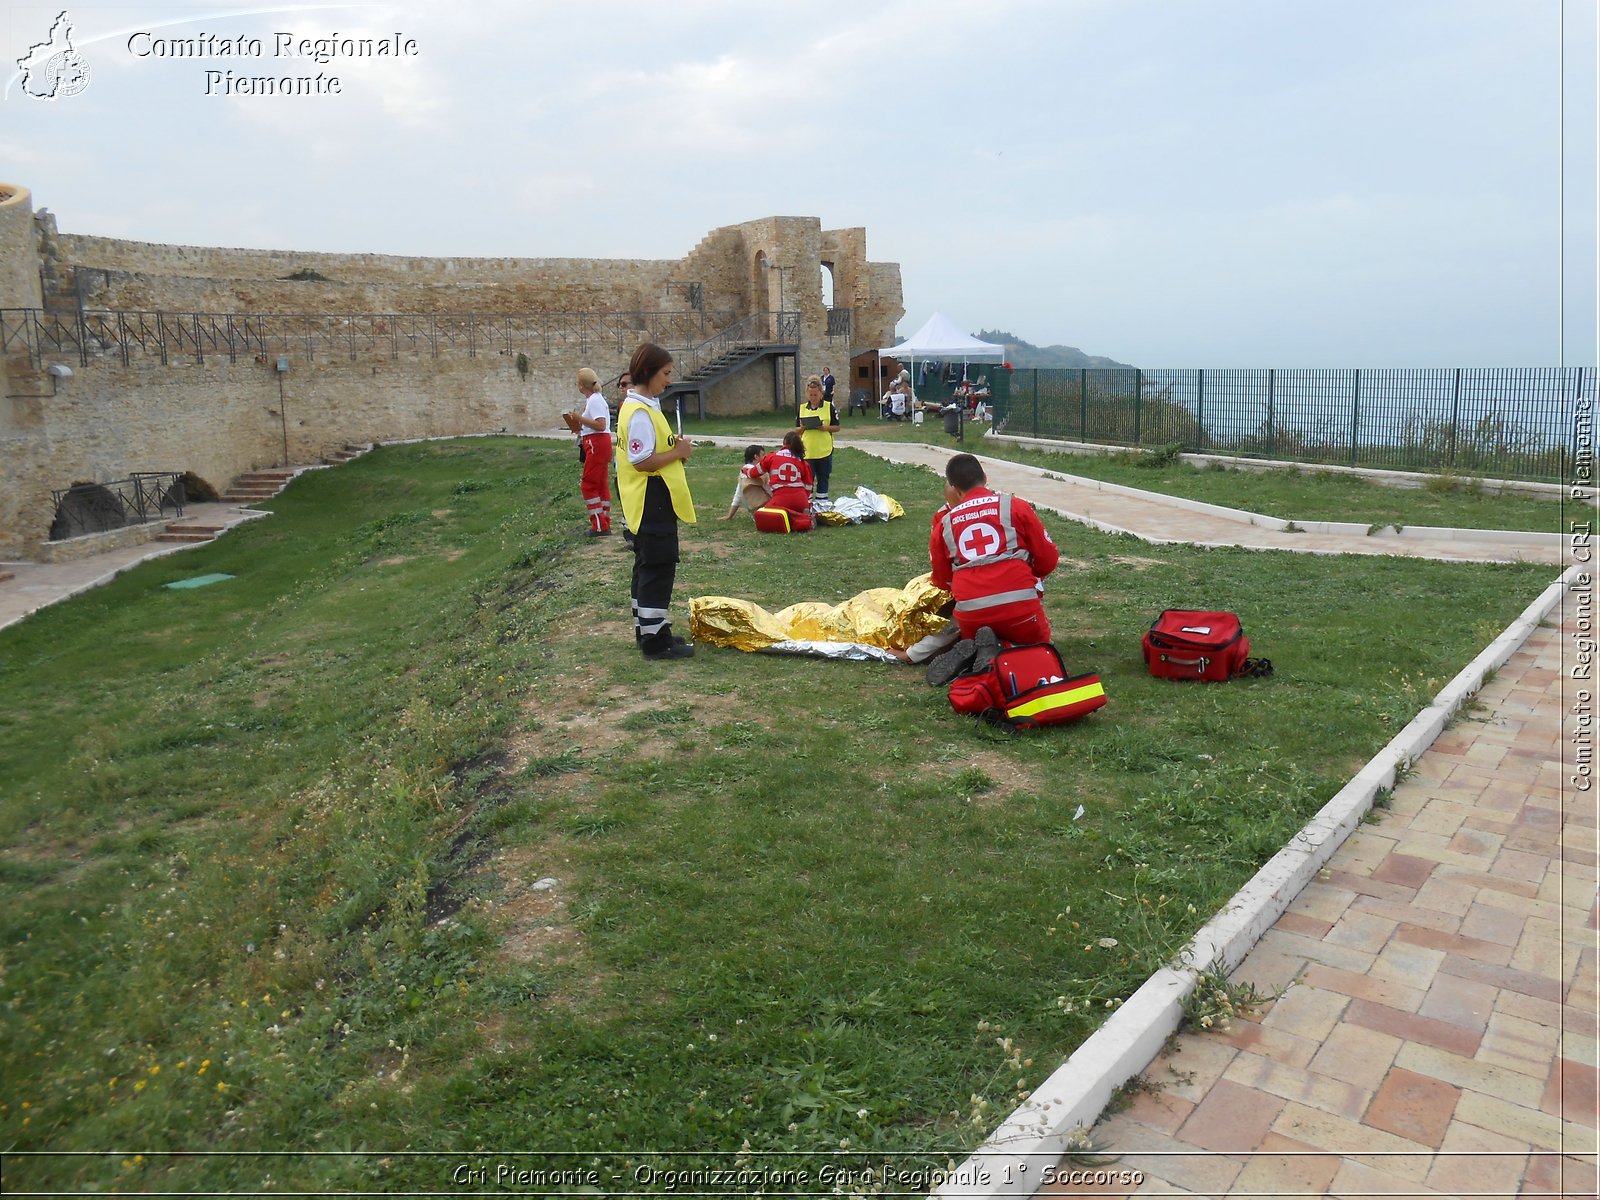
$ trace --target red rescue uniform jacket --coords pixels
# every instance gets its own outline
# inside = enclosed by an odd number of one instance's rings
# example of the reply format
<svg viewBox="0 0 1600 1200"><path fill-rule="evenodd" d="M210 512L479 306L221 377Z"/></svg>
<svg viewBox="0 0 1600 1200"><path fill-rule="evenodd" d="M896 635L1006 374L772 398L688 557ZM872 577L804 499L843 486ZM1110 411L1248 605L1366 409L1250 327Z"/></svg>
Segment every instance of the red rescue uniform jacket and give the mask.
<svg viewBox="0 0 1600 1200"><path fill-rule="evenodd" d="M768 506L785 508L797 512L807 511L810 506L814 476L809 463L796 457L785 447L765 455L760 462L760 471L767 477L772 493Z"/></svg>
<svg viewBox="0 0 1600 1200"><path fill-rule="evenodd" d="M1033 610L1040 602L1039 582L1058 566L1059 552L1029 502L978 486L958 504L941 508L935 515L929 540L933 582L955 595L955 617L964 627L972 623L999 625Z"/></svg>

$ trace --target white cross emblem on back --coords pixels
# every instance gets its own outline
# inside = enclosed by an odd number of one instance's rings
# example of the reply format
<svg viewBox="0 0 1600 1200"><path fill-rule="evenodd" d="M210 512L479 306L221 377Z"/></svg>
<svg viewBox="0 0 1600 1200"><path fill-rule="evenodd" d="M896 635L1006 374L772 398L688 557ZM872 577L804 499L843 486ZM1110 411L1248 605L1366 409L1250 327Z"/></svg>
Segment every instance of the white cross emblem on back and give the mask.
<svg viewBox="0 0 1600 1200"><path fill-rule="evenodd" d="M994 527L984 522L977 522L964 529L958 537L958 547L964 559L969 561L978 558L986 557L1000 550L1002 539Z"/></svg>

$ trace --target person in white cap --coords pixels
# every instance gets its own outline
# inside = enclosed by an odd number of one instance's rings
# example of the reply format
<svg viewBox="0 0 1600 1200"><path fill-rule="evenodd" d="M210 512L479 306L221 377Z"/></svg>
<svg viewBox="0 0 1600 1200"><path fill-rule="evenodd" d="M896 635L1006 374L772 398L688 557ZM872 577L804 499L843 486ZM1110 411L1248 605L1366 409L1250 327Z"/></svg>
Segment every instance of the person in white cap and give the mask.
<svg viewBox="0 0 1600 1200"><path fill-rule="evenodd" d="M598 375L586 366L578 371L576 384L585 401L582 410L569 414L569 422L578 434L582 467L580 491L585 501L590 536L607 536L611 531L611 492L609 474L614 449L610 426L610 407L599 387Z"/></svg>

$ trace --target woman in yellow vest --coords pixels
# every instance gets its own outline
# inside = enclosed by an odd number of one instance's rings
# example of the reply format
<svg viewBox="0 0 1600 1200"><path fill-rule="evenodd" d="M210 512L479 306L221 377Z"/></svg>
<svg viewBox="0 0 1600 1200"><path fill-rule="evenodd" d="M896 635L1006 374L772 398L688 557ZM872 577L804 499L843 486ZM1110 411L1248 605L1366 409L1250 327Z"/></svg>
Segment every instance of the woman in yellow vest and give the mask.
<svg viewBox="0 0 1600 1200"><path fill-rule="evenodd" d="M804 444L805 460L811 465L816 487L815 498L819 501L828 501L833 449L833 435L841 429L837 411L832 401L824 398L823 382L819 376L812 375L806 381L806 399L798 408L796 427L800 432Z"/></svg>
<svg viewBox="0 0 1600 1200"><path fill-rule="evenodd" d="M618 489L628 528L633 532L634 563L631 592L636 641L645 659L653 661L693 658L694 644L672 634L668 612L679 558L678 522L697 522L684 468L693 451L689 439L674 436L661 410L659 398L672 381L672 357L665 349L647 341L634 350L629 366L629 378L634 382L619 412L616 454Z"/></svg>

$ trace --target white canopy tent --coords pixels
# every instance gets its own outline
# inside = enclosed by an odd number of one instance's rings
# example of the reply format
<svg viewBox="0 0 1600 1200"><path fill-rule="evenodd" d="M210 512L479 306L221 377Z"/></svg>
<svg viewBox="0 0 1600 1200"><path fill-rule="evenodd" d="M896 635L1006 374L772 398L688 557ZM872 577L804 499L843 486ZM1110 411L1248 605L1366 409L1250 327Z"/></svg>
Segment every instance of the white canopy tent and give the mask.
<svg viewBox="0 0 1600 1200"><path fill-rule="evenodd" d="M913 398L915 394L915 359L919 357L943 361L959 358L965 364L971 360L1004 361L1006 350L1005 345L985 342L963 332L952 322L936 311L919 330L900 345L878 350L879 356L888 355L909 362L913 383Z"/></svg>

